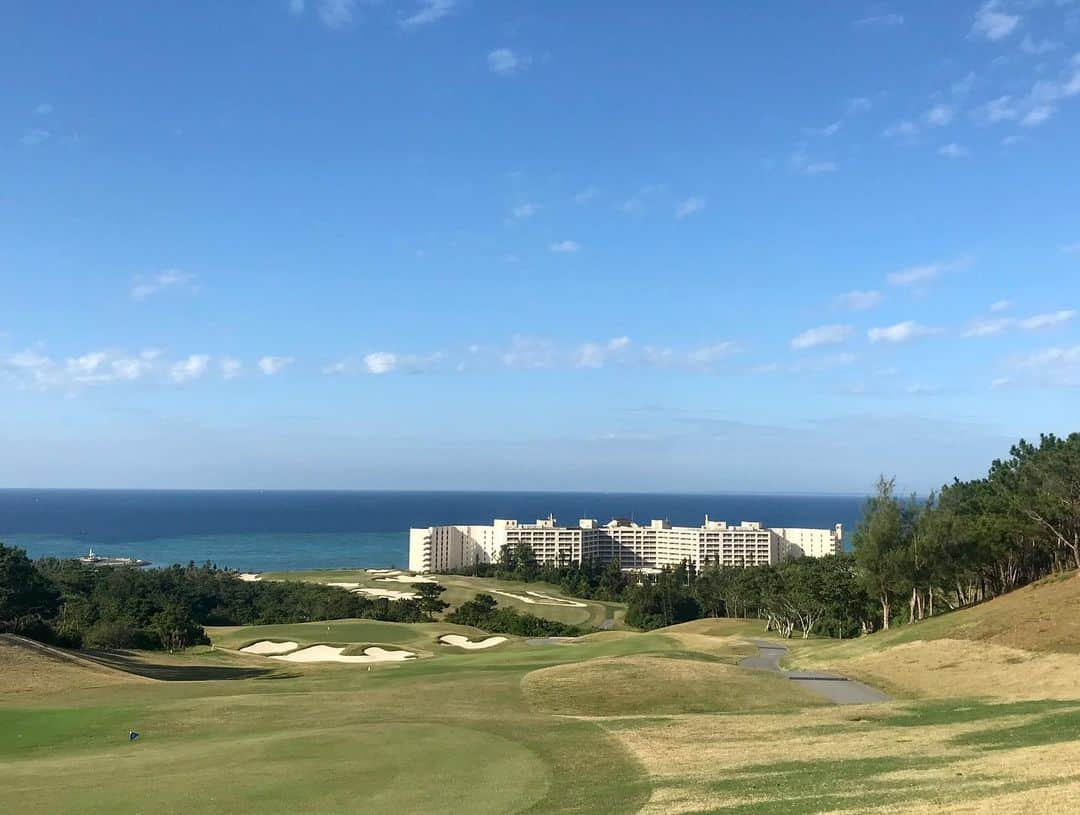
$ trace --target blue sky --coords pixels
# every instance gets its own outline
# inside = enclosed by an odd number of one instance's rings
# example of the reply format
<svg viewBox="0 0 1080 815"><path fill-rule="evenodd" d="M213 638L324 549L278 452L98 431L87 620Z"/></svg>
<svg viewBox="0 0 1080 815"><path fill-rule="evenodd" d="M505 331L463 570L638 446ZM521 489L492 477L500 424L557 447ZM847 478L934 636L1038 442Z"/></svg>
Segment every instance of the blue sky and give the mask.
<svg viewBox="0 0 1080 815"><path fill-rule="evenodd" d="M862 3L598 3L429 0L6 4L0 12L0 451L0 486L455 488L862 492L880 471L919 491L980 472L1017 437L1076 430L1080 360L1080 1Z"/></svg>

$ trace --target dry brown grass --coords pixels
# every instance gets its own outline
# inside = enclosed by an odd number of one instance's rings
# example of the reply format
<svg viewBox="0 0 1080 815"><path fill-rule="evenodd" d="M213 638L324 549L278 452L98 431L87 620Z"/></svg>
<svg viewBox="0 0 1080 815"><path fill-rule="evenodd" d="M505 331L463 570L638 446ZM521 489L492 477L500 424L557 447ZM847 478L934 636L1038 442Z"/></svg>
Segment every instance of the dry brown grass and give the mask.
<svg viewBox="0 0 1080 815"><path fill-rule="evenodd" d="M975 696L1007 700L1030 699L1080 699L1080 655L1053 653L1038 653L982 642L957 639L941 639L906 643L846 659L802 657L800 663L830 669L902 695L924 698L965 697Z"/></svg>
<svg viewBox="0 0 1080 815"><path fill-rule="evenodd" d="M110 669L73 656L13 637L0 635L0 700L9 704L33 697L75 690L82 690L129 683L150 681L123 672Z"/></svg>

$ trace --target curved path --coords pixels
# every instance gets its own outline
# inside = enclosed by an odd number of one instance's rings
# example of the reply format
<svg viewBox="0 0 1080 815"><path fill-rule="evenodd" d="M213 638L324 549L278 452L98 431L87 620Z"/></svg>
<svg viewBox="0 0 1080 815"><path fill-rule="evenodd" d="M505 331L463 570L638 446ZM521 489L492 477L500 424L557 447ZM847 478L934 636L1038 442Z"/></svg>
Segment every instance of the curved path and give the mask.
<svg viewBox="0 0 1080 815"><path fill-rule="evenodd" d="M785 646L771 642L752 640L751 643L758 648L758 654L744 659L739 662L740 667L770 671L780 674L836 704L861 704L888 701L889 697L881 691L861 683L836 674L800 671L789 672L781 670L780 663L789 651Z"/></svg>

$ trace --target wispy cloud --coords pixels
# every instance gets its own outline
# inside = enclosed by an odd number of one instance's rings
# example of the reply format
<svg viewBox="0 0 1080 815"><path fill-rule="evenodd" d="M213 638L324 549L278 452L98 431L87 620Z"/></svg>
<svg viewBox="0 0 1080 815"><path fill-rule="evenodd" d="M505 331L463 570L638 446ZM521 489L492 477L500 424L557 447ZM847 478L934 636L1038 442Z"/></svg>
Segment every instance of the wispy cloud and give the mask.
<svg viewBox="0 0 1080 815"><path fill-rule="evenodd" d="M512 208L511 213L514 218L519 219L527 219L533 217L541 208L539 204L528 202L524 202Z"/></svg>
<svg viewBox="0 0 1080 815"><path fill-rule="evenodd" d="M944 104L937 104L926 111L923 115L923 119L927 124L937 127L942 127L947 125L954 119L954 110L950 105Z"/></svg>
<svg viewBox="0 0 1080 815"><path fill-rule="evenodd" d="M391 352L373 352L363 356L363 363L366 370L369 373L378 375L392 372L398 367L399 360L397 355Z"/></svg>
<svg viewBox="0 0 1080 815"><path fill-rule="evenodd" d="M890 28L903 25L905 21L903 15L893 12L887 13L880 13L868 15L853 21L852 25L857 28Z"/></svg>
<svg viewBox="0 0 1080 815"><path fill-rule="evenodd" d="M193 274L175 269L170 269L151 275L137 275L130 291L131 298L141 301L166 290L185 290L195 293L198 289L197 277Z"/></svg>
<svg viewBox="0 0 1080 815"><path fill-rule="evenodd" d="M614 358L621 358L629 348L631 343L628 337L623 336L612 339L605 343L588 342L580 346L575 355L574 367L581 368L592 368L597 369L603 367Z"/></svg>
<svg viewBox="0 0 1080 815"><path fill-rule="evenodd" d="M964 146L954 142L944 145L938 149L938 154L946 158L955 159L966 157L970 155L970 151Z"/></svg>
<svg viewBox="0 0 1080 815"><path fill-rule="evenodd" d="M53 104L46 102L42 102L35 107L34 112L37 115L47 115L52 113L54 109Z"/></svg>
<svg viewBox="0 0 1080 815"><path fill-rule="evenodd" d="M1036 315L1018 321L1019 327L1026 330L1037 330L1054 327L1070 322L1076 317L1076 310L1060 310L1058 311Z"/></svg>
<svg viewBox="0 0 1080 815"><path fill-rule="evenodd" d="M868 332L868 339L874 343L890 343L894 344L907 342L916 339L933 335L939 333L938 329L931 328L920 324L914 321L905 321L889 326L871 328Z"/></svg>
<svg viewBox="0 0 1080 815"><path fill-rule="evenodd" d="M353 22L356 2L355 0L319 0L316 12L321 22L329 28L336 29L344 27ZM303 12L303 3L300 3L300 11ZM292 5L289 10L296 13Z"/></svg>
<svg viewBox="0 0 1080 815"><path fill-rule="evenodd" d="M991 304L990 311L994 313L998 313L1009 310L1012 306L1012 302L1006 299L1002 299Z"/></svg>
<svg viewBox="0 0 1080 815"><path fill-rule="evenodd" d="M262 373L268 376L273 376L279 373L293 362L293 357L289 356L263 356L257 362L257 366Z"/></svg>
<svg viewBox="0 0 1080 815"><path fill-rule="evenodd" d="M1048 39L1035 40L1030 33L1025 35L1020 46L1022 51L1030 55L1038 56L1046 54L1057 49L1058 44Z"/></svg>
<svg viewBox="0 0 1080 815"><path fill-rule="evenodd" d="M1012 326L1015 322L1010 318L1002 318L990 319L980 318L972 323L963 333L963 337L973 338L995 336L1003 332Z"/></svg>
<svg viewBox="0 0 1080 815"><path fill-rule="evenodd" d="M580 252L581 246L578 242L571 240L564 240L549 244L549 251L553 253L562 254L570 254Z"/></svg>
<svg viewBox="0 0 1080 815"><path fill-rule="evenodd" d="M834 161L811 159L806 152L806 144L800 144L788 159L793 171L804 175L813 176L835 172L838 168Z"/></svg>
<svg viewBox="0 0 1080 815"><path fill-rule="evenodd" d="M940 261L932 263L908 267L887 275L887 280L890 285L898 287L907 287L930 283L946 273L964 269L970 266L972 259L964 257L948 261Z"/></svg>
<svg viewBox="0 0 1080 815"><path fill-rule="evenodd" d="M306 4L305 0L288 0L287 6L289 13L295 16L300 16L304 14L306 8Z"/></svg>
<svg viewBox="0 0 1080 815"><path fill-rule="evenodd" d="M872 309L881 303L883 296L880 291L872 290L853 290L841 295L836 298L836 304L842 308L854 311L863 311Z"/></svg>
<svg viewBox="0 0 1080 815"><path fill-rule="evenodd" d="M598 189L594 186L590 185L582 190L575 194L574 199L575 203L580 204L584 204L593 200L598 193Z"/></svg>
<svg viewBox="0 0 1080 815"><path fill-rule="evenodd" d="M813 128L805 128L804 131L807 135L827 137L834 135L840 131L843 124L841 120L837 120L823 127Z"/></svg>
<svg viewBox="0 0 1080 815"><path fill-rule="evenodd" d="M531 60L509 48L499 48L489 52L486 59L489 70L496 74L506 76L514 74L528 65Z"/></svg>
<svg viewBox="0 0 1080 815"><path fill-rule="evenodd" d="M977 78L975 71L969 71L964 77L952 83L951 87L951 91L954 96L963 97L970 93L974 86Z"/></svg>
<svg viewBox="0 0 1080 815"><path fill-rule="evenodd" d="M854 326L843 324L831 324L810 329L801 333L792 339L790 343L791 347L796 350L804 350L823 345L843 343L852 337L855 331Z"/></svg>
<svg viewBox="0 0 1080 815"><path fill-rule="evenodd" d="M1021 19L1019 15L1010 14L1003 10L999 0L989 0L980 6L976 12L974 21L970 32L970 36L995 42L1005 38L1012 34L1019 24Z"/></svg>
<svg viewBox="0 0 1080 815"><path fill-rule="evenodd" d="M173 382L180 384L201 378L206 373L211 359L210 355L200 354L194 354L171 365L169 376Z"/></svg>
<svg viewBox="0 0 1080 815"><path fill-rule="evenodd" d="M1075 387L1080 385L1080 345L1046 348L1013 360L1013 367L1018 371L1044 384L1054 386Z"/></svg>
<svg viewBox="0 0 1080 815"><path fill-rule="evenodd" d="M33 128L26 131L19 141L22 145L28 147L35 147L43 144L51 138L51 133L47 130L40 128Z"/></svg>
<svg viewBox="0 0 1080 815"><path fill-rule="evenodd" d="M451 14L454 10L457 4L456 0L421 0L419 7L414 13L399 20L401 26L407 29L419 27L435 23Z"/></svg>
<svg viewBox="0 0 1080 815"><path fill-rule="evenodd" d="M872 100L868 97L854 97L849 99L846 105L846 111L848 115L855 115L867 112L871 110L873 106Z"/></svg>
<svg viewBox="0 0 1080 815"><path fill-rule="evenodd" d="M882 135L887 138L911 140L919 133L919 126L910 120L902 120L889 126L882 131Z"/></svg>
<svg viewBox="0 0 1080 815"><path fill-rule="evenodd" d="M219 365L222 378L226 380L231 380L241 376L243 365L241 361L232 357L225 357L220 360Z"/></svg>
<svg viewBox="0 0 1080 815"><path fill-rule="evenodd" d="M706 205L705 198L694 196L681 201L677 206L675 212L676 218L683 219L703 210Z"/></svg>

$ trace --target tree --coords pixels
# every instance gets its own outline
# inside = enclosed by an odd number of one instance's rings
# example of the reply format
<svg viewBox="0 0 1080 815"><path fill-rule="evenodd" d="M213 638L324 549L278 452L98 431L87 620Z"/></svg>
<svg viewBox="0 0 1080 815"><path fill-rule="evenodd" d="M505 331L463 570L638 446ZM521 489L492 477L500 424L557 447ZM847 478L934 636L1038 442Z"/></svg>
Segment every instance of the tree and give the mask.
<svg viewBox="0 0 1080 815"><path fill-rule="evenodd" d="M894 495L895 479L886 479L883 475L877 483L875 494L867 501L862 522L855 532L853 545L856 561L860 569L860 575L868 592L880 604L882 629L890 628L893 601L898 589L903 586L905 580L904 559L903 519L901 509Z"/></svg>
<svg viewBox="0 0 1080 815"><path fill-rule="evenodd" d="M419 583L417 587L419 595L419 606L426 619L433 620L435 614L443 612L450 605L441 599L441 595L445 592L445 588L437 583Z"/></svg>
<svg viewBox="0 0 1080 815"><path fill-rule="evenodd" d="M0 544L0 632L4 631L17 633L25 627L54 617L59 608L59 593L49 579L35 568L24 550Z"/></svg>

